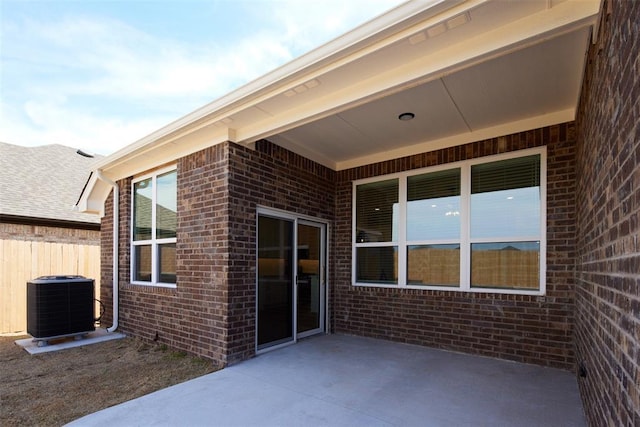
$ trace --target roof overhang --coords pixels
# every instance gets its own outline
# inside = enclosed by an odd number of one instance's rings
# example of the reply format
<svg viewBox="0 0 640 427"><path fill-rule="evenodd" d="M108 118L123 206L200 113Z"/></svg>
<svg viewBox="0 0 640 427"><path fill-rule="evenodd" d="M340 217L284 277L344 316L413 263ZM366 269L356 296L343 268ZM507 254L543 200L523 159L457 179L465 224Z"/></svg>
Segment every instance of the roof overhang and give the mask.
<svg viewBox="0 0 640 427"><path fill-rule="evenodd" d="M32 217L28 216L14 215L0 214L0 223L17 224L35 226L43 226L61 228L100 231L101 223L68 220L64 220L52 218Z"/></svg>
<svg viewBox="0 0 640 427"><path fill-rule="evenodd" d="M408 2L176 121L106 158L96 166L103 175L113 180L125 178L222 142L231 141L249 146L259 139L265 138L335 170L341 170L366 164L573 120L577 109L587 47L601 7L601 0L542 0L520 1L470 0L437 0ZM103 203L109 192L94 173L79 202L79 209L91 211ZM410 122L398 121L398 114L410 111L417 116Z"/></svg>
<svg viewBox="0 0 640 427"><path fill-rule="evenodd" d="M84 188L76 205L76 210L83 212L97 214L104 217L104 203L112 190L112 186L103 180L99 179L99 174L93 172L90 176Z"/></svg>

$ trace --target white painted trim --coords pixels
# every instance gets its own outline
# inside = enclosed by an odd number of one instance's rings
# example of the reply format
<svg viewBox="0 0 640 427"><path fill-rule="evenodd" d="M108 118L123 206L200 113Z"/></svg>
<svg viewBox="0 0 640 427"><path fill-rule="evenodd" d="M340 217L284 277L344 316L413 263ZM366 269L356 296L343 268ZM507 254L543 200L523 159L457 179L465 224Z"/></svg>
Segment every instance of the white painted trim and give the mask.
<svg viewBox="0 0 640 427"><path fill-rule="evenodd" d="M407 247L407 203L402 202L407 200L407 179L405 175L399 182L398 217L398 231L396 251L397 251L398 269L398 284L402 284L406 285L407 273L407 251L401 250L399 249Z"/></svg>
<svg viewBox="0 0 640 427"><path fill-rule="evenodd" d="M159 168L136 177L132 180L132 184L142 181L149 178L154 178L158 176L172 171L177 169L177 164L171 164L173 165L166 166L162 168Z"/></svg>
<svg viewBox="0 0 640 427"><path fill-rule="evenodd" d="M575 120L575 109L571 108L566 110L508 123L463 134L456 135L397 149L390 150L342 162L335 164L338 171L408 156L425 153L442 149L512 134L529 130L541 128Z"/></svg>
<svg viewBox="0 0 640 427"><path fill-rule="evenodd" d="M460 206L461 212L460 221L461 225L460 236L460 272L459 276L460 284L460 288L466 290L470 289L471 271L471 256L470 251L462 248L470 248L470 225L471 197L461 197L461 202ZM471 167L461 167L461 194L471 195Z"/></svg>
<svg viewBox="0 0 640 427"><path fill-rule="evenodd" d="M83 192L75 207L75 211L98 214L101 218L105 216L104 204L111 191L114 187L110 184L106 182L106 180L113 181L103 175L99 169L95 169L88 180Z"/></svg>
<svg viewBox="0 0 640 427"><path fill-rule="evenodd" d="M536 295L546 295L546 260L547 184L547 146L514 151L428 167L352 181L352 271L351 282L354 287L376 287L400 289L422 289L464 292ZM397 179L399 186L399 206L406 205L406 177L455 168L461 168L461 234L459 242L449 239L434 240L433 244L460 244L460 286L450 286L411 285L407 283L406 266L406 253L407 243L406 236L398 236L398 241L357 243L356 210L356 190L358 185ZM497 238L471 238L470 233L471 169L473 165L489 163L502 160L524 157L532 155L540 155L540 236L510 236ZM471 243L494 243L498 241L521 242L540 241L539 289L535 290L522 290L495 288L473 288L470 283L471 259ZM397 248L398 276L397 284L365 283L356 281L356 252L358 247L393 247ZM399 215L398 222L406 224L406 216ZM406 234L406 225L403 227L399 225L398 230L404 229ZM411 244L420 244L412 241Z"/></svg>
<svg viewBox="0 0 640 427"><path fill-rule="evenodd" d="M174 163L178 159L210 147L229 141L235 141L230 136L230 130L226 128L222 130L207 127L194 130L186 130L175 135L170 135L162 142L162 149L156 146L146 146L134 152L132 152L125 157L109 166L108 174L115 180L118 180L141 173L167 163Z"/></svg>
<svg viewBox="0 0 640 427"><path fill-rule="evenodd" d="M427 0L406 2L335 39L290 62L175 121L153 133L122 149L98 163L96 167L108 172L120 161L132 155L140 156L144 152L181 137L177 136L180 131L182 136L218 122L237 112L245 110L260 102L278 95L310 79L311 70L315 71L314 75L324 73L337 66L361 57L365 53L371 53L362 49L366 46L376 45L375 51L396 41L388 37L407 21L418 16L423 20L434 18L448 9L466 1L464 0ZM467 3L481 3L485 0L466 0Z"/></svg>
<svg viewBox="0 0 640 427"><path fill-rule="evenodd" d="M129 235L130 251L129 255L130 279L130 284L140 286L173 288L177 288L177 283L168 283L159 281L157 268L158 264L158 247L160 244L177 243L177 238L169 238L157 239L155 235L156 229L156 206L158 185L156 181L158 176L174 171L177 173L177 165L173 164L153 171L137 177L132 180L130 192L131 208L129 226L130 226ZM133 239L135 220L135 204L134 200L135 194L135 184L151 177L152 182L152 197L151 201L152 209L152 225L153 235L151 239L135 241ZM135 248L138 246L151 246L151 281L148 282L135 280ZM176 175L176 183L179 178Z"/></svg>
<svg viewBox="0 0 640 427"><path fill-rule="evenodd" d="M251 109L261 102L278 96L305 82L331 72L336 72L373 53L456 16L482 6L485 0L435 0L406 2L334 40L195 111L128 146L96 164L112 180L120 179L225 141L251 144L256 140L344 110L417 84L436 79L456 71L571 31L596 25L601 4L600 0L567 0L544 10L511 22L500 23L494 30L483 29L464 43L458 43L438 52L433 52L410 63L390 64L388 70L358 84L339 88L323 98L314 98L312 102L297 105L285 113L236 128L225 126L225 120L231 115ZM423 152L571 120L576 115L573 108L563 119L522 121L522 126L516 128L515 123L490 130L482 130L425 144L398 150L385 156L401 157L405 153ZM340 170L382 160L386 153L341 161L332 161L326 158L308 157L336 170ZM97 193L94 197L99 204L105 200ZM81 208L89 208L87 203L82 203Z"/></svg>
<svg viewBox="0 0 640 427"><path fill-rule="evenodd" d="M461 293L478 293L501 294L526 295L533 296L544 296L545 294L541 291L530 291L510 289L490 288L473 288L463 289L459 287L443 286L432 286L428 285L422 286L411 285L403 286L397 286L381 284L373 284L353 283L352 286L359 288L380 288L406 290L404 289L413 290L422 290L443 291Z"/></svg>
<svg viewBox="0 0 640 427"><path fill-rule="evenodd" d="M177 289L177 284L173 284L160 282L155 283L136 281L131 281L130 284L132 285L149 287L156 288L164 288Z"/></svg>
<svg viewBox="0 0 640 427"><path fill-rule="evenodd" d="M400 64L376 75L338 90L323 98L315 98L306 104L298 105L296 109L251 125L239 130L238 137L239 142L264 138L335 114L407 88L432 81L484 62L525 48L542 42L551 37L549 32L556 36L578 29L590 26L592 22L588 14L588 8L575 7L576 3L567 1L565 6L557 7L543 15L539 13L492 31L472 38L462 45L425 55L411 62ZM570 6L568 12L573 12L575 8L587 16L565 14L565 9ZM338 170L344 169L337 164L328 166Z"/></svg>
<svg viewBox="0 0 640 427"><path fill-rule="evenodd" d="M119 215L120 193L119 187L117 183L108 179L102 175L101 170L97 169L94 173L95 177L112 188L113 192L113 204L112 239L112 313L113 321L112 326L106 329L107 332L114 332L119 327L119 236L120 226ZM102 207L104 210L104 203Z"/></svg>

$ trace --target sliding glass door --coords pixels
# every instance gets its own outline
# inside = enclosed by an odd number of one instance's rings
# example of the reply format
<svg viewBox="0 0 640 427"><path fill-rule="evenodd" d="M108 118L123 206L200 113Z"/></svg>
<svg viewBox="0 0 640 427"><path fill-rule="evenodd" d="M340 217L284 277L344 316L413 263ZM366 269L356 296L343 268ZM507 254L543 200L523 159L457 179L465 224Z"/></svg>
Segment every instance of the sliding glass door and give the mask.
<svg viewBox="0 0 640 427"><path fill-rule="evenodd" d="M257 346L258 350L293 342L297 339L324 331L326 247L326 225L293 217L285 217L268 214L258 214L257 280Z"/></svg>
<svg viewBox="0 0 640 427"><path fill-rule="evenodd" d="M323 228L322 224L305 223L299 222L297 228L297 296L296 300L297 311L297 331L298 337L310 335L321 331L324 305L321 303L323 295L323 282L324 276L322 268L324 264L323 241Z"/></svg>
<svg viewBox="0 0 640 427"><path fill-rule="evenodd" d="M264 216L260 216L258 223L258 272L257 276L258 294L258 319L257 338L258 348L269 345L275 345L293 340L293 301L294 281L292 240L294 236L294 221Z"/></svg>

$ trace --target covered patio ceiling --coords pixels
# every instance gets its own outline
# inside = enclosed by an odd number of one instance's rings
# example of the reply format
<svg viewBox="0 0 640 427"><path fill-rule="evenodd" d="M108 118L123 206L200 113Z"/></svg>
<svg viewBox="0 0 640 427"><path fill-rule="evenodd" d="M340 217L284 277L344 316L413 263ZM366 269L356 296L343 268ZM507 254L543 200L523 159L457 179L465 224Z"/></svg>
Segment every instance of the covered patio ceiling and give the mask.
<svg viewBox="0 0 640 427"><path fill-rule="evenodd" d="M311 158L337 170L450 146L527 129L573 120L581 85L585 51L589 36L588 28L580 28L524 47L453 72L430 76L425 82L411 83L392 89L365 103L356 105L273 135L266 135L272 142ZM399 116L408 111L416 116L410 121L399 120ZM415 49L409 42L404 48Z"/></svg>
<svg viewBox="0 0 640 427"><path fill-rule="evenodd" d="M573 120L579 99L587 48L597 24L601 0L434 0L407 2L363 25L184 117L106 158L97 167L106 177L117 181L221 142L230 141L249 146L259 139L266 139L335 170L339 170ZM79 208L91 210L88 201L106 198L110 187L98 181L95 174L79 204ZM405 111L416 116L407 122L397 119Z"/></svg>

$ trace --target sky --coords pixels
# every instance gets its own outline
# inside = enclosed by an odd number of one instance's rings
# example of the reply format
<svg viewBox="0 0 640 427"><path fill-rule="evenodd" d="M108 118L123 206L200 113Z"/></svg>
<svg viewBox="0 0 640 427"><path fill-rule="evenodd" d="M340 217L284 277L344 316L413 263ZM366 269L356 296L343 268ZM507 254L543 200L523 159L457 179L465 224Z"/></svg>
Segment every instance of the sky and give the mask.
<svg viewBox="0 0 640 427"><path fill-rule="evenodd" d="M111 154L179 118L325 43L403 2L398 0L55 0L0 0L0 142L26 146L60 144L103 155Z"/></svg>

